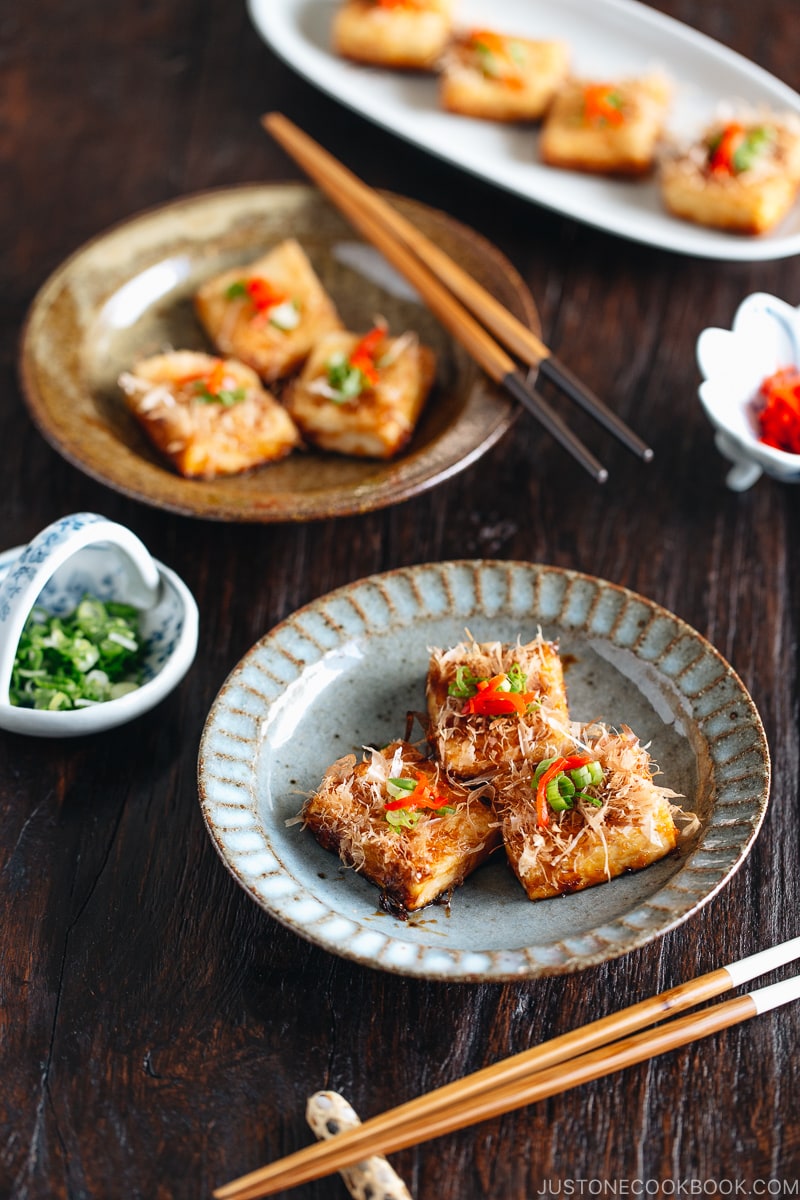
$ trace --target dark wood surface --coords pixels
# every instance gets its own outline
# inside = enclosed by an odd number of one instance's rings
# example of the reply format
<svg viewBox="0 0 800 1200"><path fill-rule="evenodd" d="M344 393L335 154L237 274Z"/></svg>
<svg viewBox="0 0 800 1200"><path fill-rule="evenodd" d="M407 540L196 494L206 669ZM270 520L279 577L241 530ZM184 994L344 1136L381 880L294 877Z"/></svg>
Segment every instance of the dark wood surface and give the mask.
<svg viewBox="0 0 800 1200"><path fill-rule="evenodd" d="M728 324L740 299L758 289L800 302L797 260L733 266L687 259L606 236L490 188L380 132L301 81L260 42L240 2L54 3L8 6L0 16L0 222L4 240L0 286L0 543L24 543L49 521L70 511L93 509L128 524L193 589L201 610L202 649L186 682L156 712L112 734L69 742L0 735L0 1079L0 1195L18 1198L201 1197L226 1180L308 1142L304 1100L321 1086L340 1089L364 1116L690 976L799 933L797 612L800 599L800 490L763 480L742 496L725 490L725 469L698 403L694 343L701 327ZM404 564L468 556L532 560L573 567L631 587L675 611L714 642L743 678L762 713L775 765L771 807L751 855L723 892L680 928L636 953L573 977L481 987L402 979L331 957L271 920L235 885L210 846L197 803L195 765L203 720L225 676L256 639L300 604L365 574ZM64 463L33 428L19 391L15 360L22 319L36 289L65 256L94 234L147 206L199 189L245 181L295 179L299 172L258 128L258 114L276 107L295 119L368 180L443 208L493 239L522 273L539 304L546 340L654 444L657 458L648 469L581 420L574 424L601 451L612 477L600 491L526 418L482 461L434 491L389 511L300 527L228 526L175 517L122 498ZM574 1195L659 1180L666 1191L773 1179L795 1187L800 1168L800 1009L796 1006L552 1101L395 1156L395 1162L419 1200L519 1199L572 1183ZM798 11L793 0L662 1L658 7L718 38L797 87ZM346 1194L335 1177L296 1192L320 1200Z"/></svg>

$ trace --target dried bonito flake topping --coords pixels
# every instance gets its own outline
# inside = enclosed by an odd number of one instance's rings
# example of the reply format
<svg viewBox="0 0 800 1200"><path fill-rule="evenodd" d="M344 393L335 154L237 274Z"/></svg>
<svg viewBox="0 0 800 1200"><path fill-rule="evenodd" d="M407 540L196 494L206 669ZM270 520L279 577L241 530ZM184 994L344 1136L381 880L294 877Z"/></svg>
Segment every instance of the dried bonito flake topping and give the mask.
<svg viewBox="0 0 800 1200"><path fill-rule="evenodd" d="M569 732L569 717L562 666L556 646L539 635L529 643L466 642L448 649L431 649L427 684L429 737L448 774L458 778L473 778L495 771L508 760L539 759L555 754Z"/></svg>
<svg viewBox="0 0 800 1200"><path fill-rule="evenodd" d="M328 769L319 788L307 799L300 818L324 848L337 852L344 863L367 877L381 889L383 907L401 917L449 893L500 844L499 823L486 797L487 787L467 787L446 778L441 766L407 742L397 741L381 749L368 749L360 763L352 754L339 760Z"/></svg>
<svg viewBox="0 0 800 1200"><path fill-rule="evenodd" d="M698 828L698 819L678 806L675 792L653 782L657 769L646 748L626 725L617 730L596 723L588 726L574 725L572 739L563 745L561 754L532 768L529 764L513 764L495 780L496 795L495 806L502 820L504 841L511 866L531 900L541 899L594 886L629 871L642 869L674 850L679 838L691 835ZM571 786L552 787L563 775Z"/></svg>

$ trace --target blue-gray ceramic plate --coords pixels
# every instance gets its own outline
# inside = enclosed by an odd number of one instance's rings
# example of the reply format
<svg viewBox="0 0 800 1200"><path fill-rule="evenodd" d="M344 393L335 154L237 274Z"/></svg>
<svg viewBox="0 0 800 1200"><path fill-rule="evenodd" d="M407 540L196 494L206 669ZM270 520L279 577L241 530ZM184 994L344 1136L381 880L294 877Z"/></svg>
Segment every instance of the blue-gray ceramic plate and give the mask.
<svg viewBox="0 0 800 1200"><path fill-rule="evenodd" d="M214 844L234 878L273 917L321 947L366 965L402 974L447 980L506 980L574 971L616 957L648 942L691 916L721 888L742 862L758 831L768 802L770 762L762 724L752 700L734 671L702 636L667 610L625 589L573 571L526 563L466 561L421 565L370 577L321 597L282 622L253 647L229 676L208 716L200 747L199 784L202 811ZM538 632L560 639L572 718L630 724L661 766L660 782L683 795L683 806L698 813L701 828L674 853L649 868L586 891L530 903L500 854L475 872L454 895L449 908L431 906L404 922L379 910L377 889L320 847L300 824L288 824L332 760L403 735L407 710L423 710L428 647L461 641L466 627L476 639L527 640Z"/></svg>

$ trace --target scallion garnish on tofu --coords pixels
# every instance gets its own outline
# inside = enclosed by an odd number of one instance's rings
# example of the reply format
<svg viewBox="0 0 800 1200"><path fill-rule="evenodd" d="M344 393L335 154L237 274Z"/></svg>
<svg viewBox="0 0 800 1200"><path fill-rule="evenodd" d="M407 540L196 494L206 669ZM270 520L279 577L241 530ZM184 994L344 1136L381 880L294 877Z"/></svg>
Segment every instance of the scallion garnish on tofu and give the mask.
<svg viewBox="0 0 800 1200"><path fill-rule="evenodd" d="M422 773L415 771L415 777L399 777L389 778L386 783L386 790L390 798L385 807L386 821L396 829L405 828L415 828L424 810L432 810L438 814L446 814L455 812L455 807L449 804L446 796L438 795Z"/></svg>
<svg viewBox="0 0 800 1200"><path fill-rule="evenodd" d="M549 823L548 808L556 813L571 810L578 801L583 801L594 807L602 807L603 799L590 789L597 789L604 783L605 775L599 761L590 759L588 755L578 754L567 757L544 758L537 766L532 781L536 794L537 822L540 827L544 827Z"/></svg>
<svg viewBox="0 0 800 1200"><path fill-rule="evenodd" d="M342 352L332 355L325 367L329 389L328 398L337 403L346 403L358 398L363 391L373 388L379 380L379 371L376 356L386 337L387 330L385 325L379 324L363 336L349 355Z"/></svg>

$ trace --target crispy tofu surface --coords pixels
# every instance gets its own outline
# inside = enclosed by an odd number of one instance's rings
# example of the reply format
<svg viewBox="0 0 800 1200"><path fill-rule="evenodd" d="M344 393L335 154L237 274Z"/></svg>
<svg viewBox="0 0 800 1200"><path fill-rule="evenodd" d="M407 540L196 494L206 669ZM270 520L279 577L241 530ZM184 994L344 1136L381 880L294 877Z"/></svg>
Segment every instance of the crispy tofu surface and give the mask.
<svg viewBox="0 0 800 1200"><path fill-rule="evenodd" d="M335 306L320 282L306 254L297 241L288 239L260 258L244 266L232 268L209 280L200 288L195 298L195 307L200 320L217 349L223 354L234 356L251 367L268 383L292 372L303 363L315 342L330 331L343 328Z"/></svg>
<svg viewBox="0 0 800 1200"><path fill-rule="evenodd" d="M378 0L348 0L335 14L332 30L334 49L342 56L364 63L400 68L430 70L436 65L449 40L452 23L452 0L409 0L405 3L382 3Z"/></svg>
<svg viewBox="0 0 800 1200"><path fill-rule="evenodd" d="M319 789L309 797L302 811L303 821L324 848L336 852L347 866L353 867L381 889L381 905L398 916L415 911L455 888L500 844L499 824L490 805L478 793L447 780L437 764L425 758L410 744L398 740L382 750L370 750L359 764L353 755L340 759L328 770ZM386 804L393 799L386 788L389 778L421 778L456 811L445 813L421 808L414 828L394 827L387 819Z"/></svg>
<svg viewBox="0 0 800 1200"><path fill-rule="evenodd" d="M539 636L528 644L474 643L462 644L447 650L432 649L427 680L427 705L430 722L429 737L444 768L451 776L466 779L495 773L509 763L534 758L538 760L556 752L569 730L569 716L561 661L556 646ZM526 690L536 696L531 709L523 715L497 716L464 715L465 697L448 694L455 684L460 667L483 681L511 670L517 663L526 678Z"/></svg>
<svg viewBox="0 0 800 1200"><path fill-rule="evenodd" d="M239 362L190 351L177 351L144 359L119 378L126 404L153 443L183 476L206 478L237 473L286 456L299 442L299 435L292 420L251 369Z"/></svg>
<svg viewBox="0 0 800 1200"><path fill-rule="evenodd" d="M640 870L668 854L675 846L679 837L673 814L679 812L670 801L674 794L653 784L650 756L627 727L618 733L598 725L581 731L580 743L601 766L605 776L603 783L587 790L601 803L599 807L580 799L571 810L556 813L548 809L548 823L543 829L537 822L532 762L511 770L497 780L495 801L510 865L531 900L536 900L572 892L603 883L627 871ZM566 756L579 748L573 743L560 750Z"/></svg>
<svg viewBox="0 0 800 1200"><path fill-rule="evenodd" d="M360 341L359 335L347 332L335 332L327 335L316 344L299 376L288 389L285 399L287 409L307 440L326 450L349 455L385 459L393 456L404 447L412 435L435 376L435 355L431 349L419 343L414 334L398 338L385 337L376 356L377 381L351 400L339 401L330 397L328 366L333 361L350 356Z"/></svg>
<svg viewBox="0 0 800 1200"><path fill-rule="evenodd" d="M526 121L540 119L567 74L569 52L563 43L552 41L536 41L488 31L477 30L459 36L452 44L444 64L440 80L440 97L443 107L453 112L476 117L501 121Z"/></svg>
<svg viewBox="0 0 800 1200"><path fill-rule="evenodd" d="M795 201L800 180L800 122L791 116L783 120L772 118L754 118L740 124L744 134L757 130L767 130L770 137L763 154L759 155L748 169L736 173L713 169L711 150L722 134L724 127L719 123L712 125L698 142L684 154L674 155L663 163L661 175L662 196L668 211L681 218L699 224L746 234L762 234L773 228L785 217Z"/></svg>
<svg viewBox="0 0 800 1200"><path fill-rule="evenodd" d="M573 80L558 92L548 113L540 136L539 151L541 159L549 165L593 173L636 176L647 173L653 166L656 146L667 112L669 93L665 80L658 75L637 80L603 83Z"/></svg>

